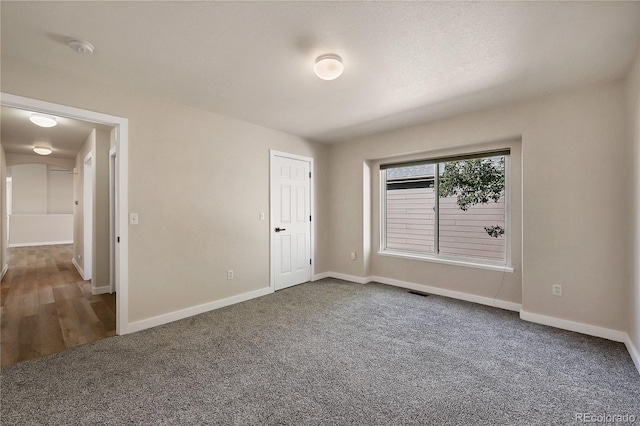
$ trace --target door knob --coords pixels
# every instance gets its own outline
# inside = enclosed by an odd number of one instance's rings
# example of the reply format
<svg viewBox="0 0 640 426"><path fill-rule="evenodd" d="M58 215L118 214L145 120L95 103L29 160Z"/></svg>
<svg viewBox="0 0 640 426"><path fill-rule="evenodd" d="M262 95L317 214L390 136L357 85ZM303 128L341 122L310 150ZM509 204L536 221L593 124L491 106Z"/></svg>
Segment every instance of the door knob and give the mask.
<svg viewBox="0 0 640 426"><path fill-rule="evenodd" d="M276 232L286 231L286 229L284 228L276 227L275 229L275 233Z"/></svg>

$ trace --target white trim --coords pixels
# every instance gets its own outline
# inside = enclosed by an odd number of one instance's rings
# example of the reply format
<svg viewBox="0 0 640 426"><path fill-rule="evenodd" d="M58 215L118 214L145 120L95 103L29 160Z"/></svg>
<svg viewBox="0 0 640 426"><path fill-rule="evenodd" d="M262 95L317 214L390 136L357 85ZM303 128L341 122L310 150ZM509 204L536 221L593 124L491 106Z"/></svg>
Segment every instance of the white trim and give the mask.
<svg viewBox="0 0 640 426"><path fill-rule="evenodd" d="M0 273L0 282L4 277L5 275L8 270L8 264L5 264L3 267L1 272Z"/></svg>
<svg viewBox="0 0 640 426"><path fill-rule="evenodd" d="M320 280L326 278L331 277L330 272L323 272L325 273L315 274L312 278L312 282Z"/></svg>
<svg viewBox="0 0 640 426"><path fill-rule="evenodd" d="M309 170L311 175L310 180L310 216L317 217L314 210L315 204L315 181L314 158L284 152L270 149L269 164L269 224L270 246L270 288L275 292L275 258L273 254L275 251L275 237L272 231L275 228L272 201L271 187L272 183L271 177L272 173L272 166L273 158L277 156L307 162L309 163ZM314 238L315 234L314 229L315 221L312 219L310 223L310 258L311 260L309 280L313 282L315 274L315 259Z"/></svg>
<svg viewBox="0 0 640 426"><path fill-rule="evenodd" d="M520 312L520 318L523 320L562 329L602 338L614 341L621 342L625 340L625 333L621 331L572 321L529 312L522 310Z"/></svg>
<svg viewBox="0 0 640 426"><path fill-rule="evenodd" d="M505 272L513 272L513 268L511 268L512 263L512 241L513 237L512 228L512 217L511 219L512 210L511 201L512 203L511 190L512 173L511 160L511 148L509 148L509 155L505 155L505 171L504 169L505 177L504 195L505 209L505 232L506 234L504 250L505 258L505 266L506 264ZM507 270L511 269L511 271Z"/></svg>
<svg viewBox="0 0 640 426"><path fill-rule="evenodd" d="M521 311L521 304L492 298L483 296L476 295L420 284L382 277L376 276L370 276L367 282L377 282L398 287L419 291L466 301L517 312Z"/></svg>
<svg viewBox="0 0 640 426"><path fill-rule="evenodd" d="M135 332L154 327L200 314L224 307L274 293L270 287L260 289L223 299L203 304L161 315L138 321L130 323L128 329L130 333Z"/></svg>
<svg viewBox="0 0 640 426"><path fill-rule="evenodd" d="M117 268L115 255L117 242L116 241L116 214L115 209L117 204L115 198L117 190L115 167L117 163L117 154L115 146L109 149L109 155L108 159L109 163L109 241L109 286L110 288L109 293L114 293L116 289L116 274Z"/></svg>
<svg viewBox="0 0 640 426"><path fill-rule="evenodd" d="M91 292L94 296L95 295L110 293L110 286L108 285L106 286L96 287L92 287Z"/></svg>
<svg viewBox="0 0 640 426"><path fill-rule="evenodd" d="M118 161L118 209L116 223L117 227L116 232L120 239L116 251L116 260L118 268L116 286L118 290L116 294L117 306L117 334L122 335L128 333L128 317L129 306L128 302L129 266L128 243L128 141L128 120L124 119L116 129L116 145Z"/></svg>
<svg viewBox="0 0 640 426"><path fill-rule="evenodd" d="M127 333L128 321L128 229L127 225L128 205L128 119L83 109L76 108L39 100L0 92L0 105L58 116L62 116L116 127L116 148L119 159L119 188L120 192L118 197L119 205L118 215L120 227L117 231L121 241L118 245L118 249L116 255L118 259L118 291L116 295L117 312L116 321L116 333L122 335Z"/></svg>
<svg viewBox="0 0 640 426"><path fill-rule="evenodd" d="M450 265L454 265L503 272L513 273L515 271L512 267L501 265L495 265L488 263L482 263L469 260L463 260L462 256L459 260L445 258L440 255L438 257L425 255L426 254L414 254L406 252L397 251L386 249L378 252L378 255L383 256L401 258L422 261L445 264Z"/></svg>
<svg viewBox="0 0 640 426"><path fill-rule="evenodd" d="M84 271L77 262L75 258L72 258L71 261L82 278L84 279Z"/></svg>
<svg viewBox="0 0 640 426"><path fill-rule="evenodd" d="M359 277L347 274L340 273L334 272L327 272L322 275L333 278L342 280L349 281L359 284L366 284L371 281L371 277Z"/></svg>
<svg viewBox="0 0 640 426"><path fill-rule="evenodd" d="M68 118L73 118L111 126L119 125L122 120L128 121L123 118L101 113L72 107L12 94L0 92L0 103L4 106L12 107L20 109L28 108L29 111L55 115L62 115Z"/></svg>
<svg viewBox="0 0 640 426"><path fill-rule="evenodd" d="M516 312L520 312L522 309L522 305L514 302L505 301L500 299L493 299L495 307Z"/></svg>
<svg viewBox="0 0 640 426"><path fill-rule="evenodd" d="M270 149L270 157L274 156L278 156L307 162L312 162L314 158L304 156L281 151L273 150Z"/></svg>
<svg viewBox="0 0 640 426"><path fill-rule="evenodd" d="M42 214L12 214L8 216L15 217L53 217L60 217L73 216L73 213L54 214L52 213L46 213Z"/></svg>
<svg viewBox="0 0 640 426"><path fill-rule="evenodd" d="M640 374L640 352L635 346L628 333L625 333L624 338L624 342L627 349L635 366Z"/></svg>
<svg viewBox="0 0 640 426"><path fill-rule="evenodd" d="M73 244L73 240L69 240L71 241L55 241L45 242L23 243L12 243L8 245L9 248L24 247L42 246L51 245L62 245Z"/></svg>

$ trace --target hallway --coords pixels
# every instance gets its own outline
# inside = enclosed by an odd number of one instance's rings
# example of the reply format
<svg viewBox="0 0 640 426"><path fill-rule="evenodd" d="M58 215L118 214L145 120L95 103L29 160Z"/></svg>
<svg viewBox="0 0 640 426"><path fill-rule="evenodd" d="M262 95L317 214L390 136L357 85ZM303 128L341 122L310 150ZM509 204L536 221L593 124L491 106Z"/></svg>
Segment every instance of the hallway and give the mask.
<svg viewBox="0 0 640 426"><path fill-rule="evenodd" d="M8 248L9 268L1 283L1 365L4 366L41 357L115 335L116 322L115 317L116 303L115 294L91 295L91 282L83 280L71 262L73 245L52 245L47 246Z"/></svg>

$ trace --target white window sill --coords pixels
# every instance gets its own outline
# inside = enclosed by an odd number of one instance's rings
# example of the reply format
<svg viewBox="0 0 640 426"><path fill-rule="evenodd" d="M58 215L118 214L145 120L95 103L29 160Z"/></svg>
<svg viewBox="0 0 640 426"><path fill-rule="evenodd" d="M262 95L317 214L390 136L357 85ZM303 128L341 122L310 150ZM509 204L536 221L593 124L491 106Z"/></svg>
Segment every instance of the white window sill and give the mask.
<svg viewBox="0 0 640 426"><path fill-rule="evenodd" d="M423 261L435 263L469 267L488 270L513 273L514 269L510 266L493 264L489 263L476 262L472 260L457 260L431 256L420 254L414 254L405 252L401 252L389 250L384 250L377 253L382 256L399 258Z"/></svg>

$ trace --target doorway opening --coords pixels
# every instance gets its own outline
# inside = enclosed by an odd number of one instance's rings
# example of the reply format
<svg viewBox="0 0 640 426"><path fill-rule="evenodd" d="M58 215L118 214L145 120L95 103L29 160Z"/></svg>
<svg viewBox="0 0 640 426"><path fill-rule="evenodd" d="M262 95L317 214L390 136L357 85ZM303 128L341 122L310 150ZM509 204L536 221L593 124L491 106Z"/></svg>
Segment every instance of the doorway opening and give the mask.
<svg viewBox="0 0 640 426"><path fill-rule="evenodd" d="M114 178L118 183L112 195L114 202L109 208L115 218L113 232L109 233L117 240L113 244L112 255L108 256L110 260L110 268L113 272L116 289L116 334L121 335L128 333L128 228L120 224L126 224L128 201L128 160L128 120L124 118L38 100L0 92L0 105L50 115L84 121L113 127L113 147L114 153L118 160L113 170ZM85 160L85 166L95 167L94 161L87 164ZM92 252L91 263L95 261L93 250L86 250ZM94 217L94 209L89 216ZM89 234L94 234L96 230L92 230ZM85 268L90 271L94 268ZM7 258L3 255L3 260Z"/></svg>

